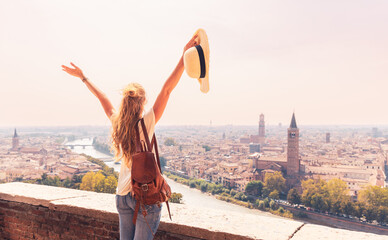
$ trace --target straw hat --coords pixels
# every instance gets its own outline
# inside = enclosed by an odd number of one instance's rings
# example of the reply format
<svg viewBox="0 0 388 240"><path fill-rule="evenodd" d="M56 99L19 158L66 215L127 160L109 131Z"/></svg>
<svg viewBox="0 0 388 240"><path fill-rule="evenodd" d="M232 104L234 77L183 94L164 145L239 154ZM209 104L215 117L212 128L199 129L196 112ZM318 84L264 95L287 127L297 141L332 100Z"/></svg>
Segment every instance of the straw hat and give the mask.
<svg viewBox="0 0 388 240"><path fill-rule="evenodd" d="M184 65L186 73L192 78L197 78L200 84L200 89L203 93L207 93L209 90L209 48L208 39L206 33L203 29L198 29L194 35L198 33L199 45L189 48L184 54Z"/></svg>

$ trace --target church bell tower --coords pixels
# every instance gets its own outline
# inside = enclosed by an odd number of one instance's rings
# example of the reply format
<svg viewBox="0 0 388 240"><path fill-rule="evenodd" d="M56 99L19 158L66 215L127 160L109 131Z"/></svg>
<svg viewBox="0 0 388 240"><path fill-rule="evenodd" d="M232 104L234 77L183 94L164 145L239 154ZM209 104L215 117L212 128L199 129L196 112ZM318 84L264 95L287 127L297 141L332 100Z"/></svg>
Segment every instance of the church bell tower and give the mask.
<svg viewBox="0 0 388 240"><path fill-rule="evenodd" d="M12 150L17 150L19 147L19 136L17 134L16 129L15 127L14 134L12 141Z"/></svg>
<svg viewBox="0 0 388 240"><path fill-rule="evenodd" d="M297 127L295 118L295 114L293 113L290 126L288 129L288 136L287 157L287 175L292 176L298 176L300 171L299 149L299 130Z"/></svg>

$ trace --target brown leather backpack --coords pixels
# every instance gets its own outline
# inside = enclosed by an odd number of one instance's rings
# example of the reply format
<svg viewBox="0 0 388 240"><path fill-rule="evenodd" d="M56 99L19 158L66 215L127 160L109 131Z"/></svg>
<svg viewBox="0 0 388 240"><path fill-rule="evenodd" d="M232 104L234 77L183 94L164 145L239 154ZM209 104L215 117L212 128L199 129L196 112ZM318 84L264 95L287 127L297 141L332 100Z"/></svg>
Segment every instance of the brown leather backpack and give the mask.
<svg viewBox="0 0 388 240"><path fill-rule="evenodd" d="M133 222L135 225L139 209L141 206L144 219L147 213L145 205L161 204L166 202L170 218L171 220L171 216L168 201L171 196L171 191L170 187L162 176L156 138L154 133L151 144L145 125L143 117L140 120L145 140L141 144L140 138L138 121L135 128L136 132L136 151L132 156L132 168L131 172L132 192L133 195L136 200L136 204ZM156 160L152 149L155 146Z"/></svg>

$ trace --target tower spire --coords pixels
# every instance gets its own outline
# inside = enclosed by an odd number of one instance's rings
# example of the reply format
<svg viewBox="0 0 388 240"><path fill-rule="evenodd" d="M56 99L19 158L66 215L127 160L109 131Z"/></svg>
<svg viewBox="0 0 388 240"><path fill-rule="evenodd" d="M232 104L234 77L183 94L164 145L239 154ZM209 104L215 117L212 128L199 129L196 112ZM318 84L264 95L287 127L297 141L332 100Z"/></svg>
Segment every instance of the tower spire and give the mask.
<svg viewBox="0 0 388 240"><path fill-rule="evenodd" d="M19 138L17 134L16 128L15 127L14 134L12 141L12 150L17 150L19 146Z"/></svg>
<svg viewBox="0 0 388 240"><path fill-rule="evenodd" d="M291 128L297 128L297 126L295 118L295 113L293 113L291 122L290 127Z"/></svg>

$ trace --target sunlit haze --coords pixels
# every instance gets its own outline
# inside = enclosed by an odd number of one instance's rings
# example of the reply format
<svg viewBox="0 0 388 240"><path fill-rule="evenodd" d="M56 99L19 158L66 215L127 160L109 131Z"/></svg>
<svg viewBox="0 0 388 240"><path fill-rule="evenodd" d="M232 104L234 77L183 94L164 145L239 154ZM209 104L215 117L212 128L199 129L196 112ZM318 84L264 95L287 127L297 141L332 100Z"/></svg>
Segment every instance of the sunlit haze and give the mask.
<svg viewBox="0 0 388 240"><path fill-rule="evenodd" d="M0 126L109 125L108 121L98 101L80 80L61 71L61 64L69 65L71 60L82 69L87 77L109 96L116 109L120 102L120 91L128 82L139 82L146 88L148 99L147 109L152 106L164 82L176 65L186 43L198 28L206 29L210 46L210 91L206 95L200 92L197 80L189 78L185 72L172 94L160 125L212 125L257 125L260 113L264 113L266 124L289 124L294 110L299 125L308 124L388 124L388 112L385 107L388 85L388 1L193 1L107 1L1 0L0 5L0 103L1 111Z"/></svg>

